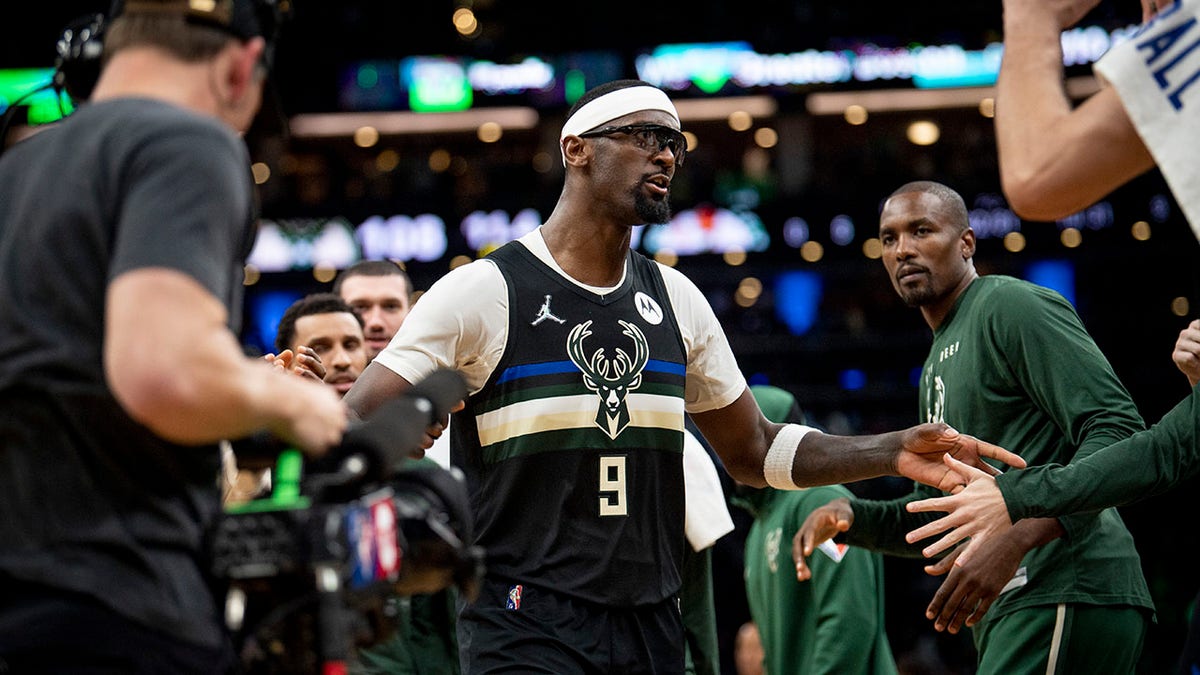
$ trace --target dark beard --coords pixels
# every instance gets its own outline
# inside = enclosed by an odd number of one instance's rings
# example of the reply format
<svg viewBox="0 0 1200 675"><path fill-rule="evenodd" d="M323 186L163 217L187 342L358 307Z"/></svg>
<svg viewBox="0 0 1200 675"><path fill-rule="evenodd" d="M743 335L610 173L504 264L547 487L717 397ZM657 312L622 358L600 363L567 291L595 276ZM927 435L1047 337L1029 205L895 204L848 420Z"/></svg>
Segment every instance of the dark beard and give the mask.
<svg viewBox="0 0 1200 675"><path fill-rule="evenodd" d="M671 218L671 212L668 197L656 200L647 197L639 185L634 194L636 215L641 219L642 224L664 224L669 222Z"/></svg>
<svg viewBox="0 0 1200 675"><path fill-rule="evenodd" d="M910 308L918 308L930 303L936 299L936 294L931 286L927 285L905 291L900 291L900 296L903 302Z"/></svg>

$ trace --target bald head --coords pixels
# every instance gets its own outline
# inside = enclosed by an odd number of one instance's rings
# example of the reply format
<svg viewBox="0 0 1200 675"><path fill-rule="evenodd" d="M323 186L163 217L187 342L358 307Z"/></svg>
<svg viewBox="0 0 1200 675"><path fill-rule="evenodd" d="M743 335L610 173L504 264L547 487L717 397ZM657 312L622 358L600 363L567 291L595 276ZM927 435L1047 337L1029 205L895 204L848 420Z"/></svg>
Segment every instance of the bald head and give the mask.
<svg viewBox="0 0 1200 675"><path fill-rule="evenodd" d="M888 196L888 202L899 195L910 194L926 194L936 198L938 205L938 210L944 224L956 227L960 230L965 230L969 225L969 215L963 199L955 190L943 184L931 181L915 181L904 184Z"/></svg>

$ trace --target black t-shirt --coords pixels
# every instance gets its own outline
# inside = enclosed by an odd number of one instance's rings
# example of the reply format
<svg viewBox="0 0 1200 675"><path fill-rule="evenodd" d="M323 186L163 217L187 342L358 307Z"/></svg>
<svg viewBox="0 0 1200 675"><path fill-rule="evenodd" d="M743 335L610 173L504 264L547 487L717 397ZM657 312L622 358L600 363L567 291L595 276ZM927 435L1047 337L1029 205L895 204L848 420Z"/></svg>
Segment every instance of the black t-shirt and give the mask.
<svg viewBox="0 0 1200 675"><path fill-rule="evenodd" d="M216 645L221 637L218 615L199 562L203 532L220 509L217 479L220 460L216 446L182 447L158 438L124 413L105 383L102 360L106 287L121 272L150 267L173 268L194 278L227 306L232 322L241 319L241 270L254 238L255 204L244 143L219 122L158 101L128 99L87 104L66 120L10 148L0 163L0 515L0 575L92 596L122 614L164 632L201 645ZM0 601L0 634L6 628Z"/></svg>

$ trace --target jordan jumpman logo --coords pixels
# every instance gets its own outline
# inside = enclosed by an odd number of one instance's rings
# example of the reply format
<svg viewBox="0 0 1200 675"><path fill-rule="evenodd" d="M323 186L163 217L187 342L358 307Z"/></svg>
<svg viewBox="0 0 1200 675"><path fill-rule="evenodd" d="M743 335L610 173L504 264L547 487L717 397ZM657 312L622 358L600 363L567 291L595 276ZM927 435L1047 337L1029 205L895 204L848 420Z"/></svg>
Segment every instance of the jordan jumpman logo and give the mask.
<svg viewBox="0 0 1200 675"><path fill-rule="evenodd" d="M547 294L544 302L535 318L531 323L531 325L535 326L547 319L554 321L559 324L563 324L564 320L556 316L551 312L550 307L551 295Z"/></svg>

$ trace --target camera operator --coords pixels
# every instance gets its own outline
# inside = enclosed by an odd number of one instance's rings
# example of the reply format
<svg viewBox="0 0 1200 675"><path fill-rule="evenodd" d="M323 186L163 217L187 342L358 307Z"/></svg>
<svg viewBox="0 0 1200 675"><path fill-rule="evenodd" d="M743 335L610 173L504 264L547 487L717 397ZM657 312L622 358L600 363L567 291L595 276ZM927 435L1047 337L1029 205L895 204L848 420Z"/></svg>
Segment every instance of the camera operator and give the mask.
<svg viewBox="0 0 1200 675"><path fill-rule="evenodd" d="M104 66L90 101L65 121L11 147L0 162L0 409L0 644L0 668L15 672L221 672L232 658L201 559L202 534L220 510L217 441L264 430L316 455L338 442L346 425L346 410L332 389L245 357L235 336L240 315L242 266L254 238L255 206L247 152L238 134L247 129L261 103L269 27L260 0L215 3L208 13L187 2L131 0L105 29Z"/></svg>

